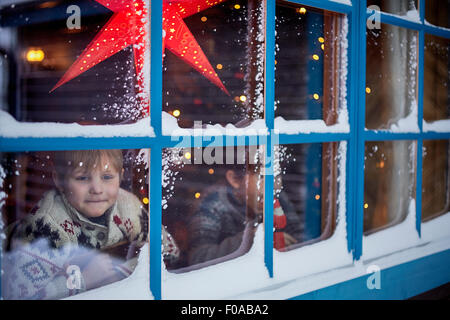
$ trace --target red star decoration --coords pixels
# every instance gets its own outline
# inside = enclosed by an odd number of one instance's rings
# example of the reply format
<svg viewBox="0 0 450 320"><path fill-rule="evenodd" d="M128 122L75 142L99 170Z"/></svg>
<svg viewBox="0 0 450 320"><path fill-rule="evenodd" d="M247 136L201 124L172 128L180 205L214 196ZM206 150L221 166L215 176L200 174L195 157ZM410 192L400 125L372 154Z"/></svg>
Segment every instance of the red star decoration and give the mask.
<svg viewBox="0 0 450 320"><path fill-rule="evenodd" d="M51 91L56 89L74 78L129 46L133 46L134 57L138 87L138 95L146 112L148 112L149 104L149 98L144 81L144 64L147 47L147 17L148 10L145 0L94 0L115 13L97 35L89 44L79 57L66 72ZM184 22L183 19L215 5L226 0L205 0L179 1L163 0L163 28L165 36L163 38L163 53L166 48L186 62L217 86L229 95L227 90L219 78L192 34Z"/></svg>

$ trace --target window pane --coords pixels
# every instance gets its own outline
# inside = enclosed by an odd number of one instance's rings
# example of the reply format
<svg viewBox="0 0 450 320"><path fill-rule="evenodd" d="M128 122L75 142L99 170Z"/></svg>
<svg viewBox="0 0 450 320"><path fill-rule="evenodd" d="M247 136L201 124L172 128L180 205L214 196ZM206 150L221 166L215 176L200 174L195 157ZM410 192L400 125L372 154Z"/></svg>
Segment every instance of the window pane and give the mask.
<svg viewBox="0 0 450 320"><path fill-rule="evenodd" d="M425 34L425 55L424 90L424 120L428 122L444 119L448 119L450 116L450 40L431 35Z"/></svg>
<svg viewBox="0 0 450 320"><path fill-rule="evenodd" d="M365 149L365 166L364 175L365 179L364 192L364 233L368 234L399 223L403 221L412 208L410 206L415 198L415 173L416 141L378 141L376 142L366 142Z"/></svg>
<svg viewBox="0 0 450 320"><path fill-rule="evenodd" d="M11 88L5 92L3 87L1 95L8 95L7 111L19 121L36 122L48 121L57 122L80 122L86 124L109 124L136 121L146 114L146 94L143 73L145 23L138 16L138 12L145 12L143 0L133 1L137 5L129 9L118 3L116 8L108 8L95 1L83 0L71 1L33 1L0 7L0 25L2 37L0 44L0 51L7 61L1 66ZM121 22L124 16L129 14L126 23Z"/></svg>
<svg viewBox="0 0 450 320"><path fill-rule="evenodd" d="M449 152L449 140L423 140L423 153L422 198L422 222L436 217L449 211L450 207L449 202L450 198L449 187L449 167L450 163Z"/></svg>
<svg viewBox="0 0 450 320"><path fill-rule="evenodd" d="M1 153L1 166L5 173L1 191L6 194L5 204L1 209L5 228L2 259L2 293L4 299L56 299L63 298L121 280L129 276L136 266L140 247L146 243L148 230L148 178L146 168L148 164L148 150L87 150L83 151L69 151L22 153Z"/></svg>
<svg viewBox="0 0 450 320"><path fill-rule="evenodd" d="M393 129L393 125L399 125L399 120L406 117L411 114L415 116L410 121L417 127L417 32L403 28L385 24L381 24L381 29L367 29L367 53L366 76L366 128L371 129Z"/></svg>
<svg viewBox="0 0 450 320"><path fill-rule="evenodd" d="M374 6L378 6L381 10L381 11L395 14L404 15L409 11L413 10L417 10L418 6L417 5L417 0L368 0L367 2L367 6L369 7Z"/></svg>
<svg viewBox="0 0 450 320"><path fill-rule="evenodd" d="M322 119L329 125L335 124L337 120L340 94L340 86L345 86L345 80L339 70L342 66L341 57L345 54L343 30L344 16L330 12L284 2L277 2L276 11L276 57L275 86L276 116L282 116L285 120Z"/></svg>
<svg viewBox="0 0 450 320"><path fill-rule="evenodd" d="M263 5L261 0L240 0L236 1L218 1L206 4L204 9L197 13L197 5L188 1L180 2L164 2L163 25L165 31L164 46L165 44L163 74L163 110L177 118L179 127L193 127L195 121L218 124L235 123L244 119L258 119L263 117L264 51L264 32Z"/></svg>
<svg viewBox="0 0 450 320"><path fill-rule="evenodd" d="M425 9L426 21L434 25L442 27L450 28L450 0L426 0L425 5L426 5Z"/></svg>
<svg viewBox="0 0 450 320"><path fill-rule="evenodd" d="M255 161L256 147L236 147L218 148L207 147L188 149L165 149L163 155L163 223L165 227L174 238L180 249L180 258L176 261L166 261L166 266L169 271L178 273L201 268L235 258L248 252L253 243L253 236L257 225L262 221L264 180L260 172L259 161Z"/></svg>
<svg viewBox="0 0 450 320"><path fill-rule="evenodd" d="M337 195L338 143L316 143L279 146L279 151L281 164L280 175L275 176L274 225L274 248L280 251L290 250L328 238L333 234L336 223Z"/></svg>

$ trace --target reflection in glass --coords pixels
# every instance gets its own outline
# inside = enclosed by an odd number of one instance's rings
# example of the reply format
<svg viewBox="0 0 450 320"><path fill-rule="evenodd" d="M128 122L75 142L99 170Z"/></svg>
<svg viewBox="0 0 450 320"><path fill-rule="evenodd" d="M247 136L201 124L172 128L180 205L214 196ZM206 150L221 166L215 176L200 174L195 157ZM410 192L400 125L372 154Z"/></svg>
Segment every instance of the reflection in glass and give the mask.
<svg viewBox="0 0 450 320"><path fill-rule="evenodd" d="M438 120L447 119L450 117L450 40L427 34L425 36L425 56L424 79L424 120L430 122Z"/></svg>
<svg viewBox="0 0 450 320"><path fill-rule="evenodd" d="M276 103L276 116L282 116L285 120L323 119L327 125L335 124L337 119L341 86L346 86L339 70L341 66L341 57L345 55L343 46L345 38L343 32L344 19L342 15L282 1L284 2L277 2L276 11L275 99Z"/></svg>
<svg viewBox="0 0 450 320"><path fill-rule="evenodd" d="M417 115L417 32L412 30L385 24L381 24L381 29L367 29L367 54L366 77L366 128L371 129L391 129L392 125L397 124L400 119L405 118L410 114ZM417 116L410 120L417 122Z"/></svg>
<svg viewBox="0 0 450 320"><path fill-rule="evenodd" d="M336 223L337 199L338 153L338 143L316 143L313 144L283 145L278 148L281 166L279 170L280 174L275 177L274 189L275 193L274 220L274 248L280 251L290 250L328 238L333 234Z"/></svg>
<svg viewBox="0 0 450 320"><path fill-rule="evenodd" d="M219 1L208 3L206 9L194 14L185 16L181 15L188 10L179 11L187 28L180 28L177 21L173 28L166 27L166 33L163 67L163 110L176 118L180 127L189 128L194 126L194 121L201 121L205 124L221 124L234 123L246 119L259 119L263 117L264 51L264 33L263 2L259 0L239 0L237 1ZM175 0L172 4L168 1L164 5L164 10L179 5ZM167 23L172 24L171 20L167 19ZM202 51L205 57L200 58ZM186 29L190 30L191 37ZM179 10L186 9L181 6Z"/></svg>
<svg viewBox="0 0 450 320"><path fill-rule="evenodd" d="M450 28L450 0L425 0L425 17L426 21L436 26Z"/></svg>
<svg viewBox="0 0 450 320"><path fill-rule="evenodd" d="M6 237L3 243L2 266L2 294L4 299L54 299L63 298L121 280L129 276L136 266L139 249L147 242L148 224L148 187L145 157L139 156L139 150L84 150L80 151L68 151L25 153L2 153L1 164L5 171L2 190L7 196L2 211Z"/></svg>
<svg viewBox="0 0 450 320"><path fill-rule="evenodd" d="M422 183L422 221L426 221L436 217L449 211L450 207L450 193L449 184L450 178L449 174L450 160L450 155L449 140L423 140L423 160Z"/></svg>
<svg viewBox="0 0 450 320"><path fill-rule="evenodd" d="M413 207L415 196L415 175L416 141L377 141L375 142L366 142L365 149L364 192L364 233L369 234L402 222Z"/></svg>
<svg viewBox="0 0 450 320"><path fill-rule="evenodd" d="M405 15L408 11L417 10L418 8L417 4L417 0L367 0L367 6L369 7L373 6L377 6L382 10L380 11L401 15Z"/></svg>
<svg viewBox="0 0 450 320"><path fill-rule="evenodd" d="M144 108L139 94L141 87L135 67L135 47L130 43L124 46L127 31L134 30L136 19L129 19L128 29L118 24L117 29L124 28L124 30L104 32L104 28L114 12L97 2L86 0L74 0L69 3L65 1L30 1L4 6L0 5L0 31L1 35L0 52L6 61L1 63L1 73L7 71L6 77L10 86L6 92L0 85L0 96L8 94L8 104L3 106L17 121L38 122L48 121L57 122L78 122L84 124L110 124L136 121L144 116ZM79 57L84 57L79 66L68 73L72 75L80 69L81 73L55 90L51 91ZM74 21L68 19L71 15L67 13L68 6L76 6L80 9L81 21L79 28ZM89 51L84 52L93 39L107 33L107 38ZM142 0L136 1L136 5L142 4Z"/></svg>
<svg viewBox="0 0 450 320"><path fill-rule="evenodd" d="M200 268L235 258L244 254L250 249L253 243L253 237L257 225L262 221L263 207L264 178L261 174L261 169L257 147L214 147L181 149L165 149L163 155L163 223L165 227L174 238L180 249L180 259L173 264L166 262L166 268L173 272L184 272Z"/></svg>

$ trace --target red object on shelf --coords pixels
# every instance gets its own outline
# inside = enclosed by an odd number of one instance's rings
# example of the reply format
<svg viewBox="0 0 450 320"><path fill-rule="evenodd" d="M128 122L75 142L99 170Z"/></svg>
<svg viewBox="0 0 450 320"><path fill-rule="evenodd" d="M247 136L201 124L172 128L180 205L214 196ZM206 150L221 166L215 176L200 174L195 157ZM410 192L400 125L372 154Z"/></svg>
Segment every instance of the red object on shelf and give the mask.
<svg viewBox="0 0 450 320"><path fill-rule="evenodd" d="M274 236L274 248L278 250L285 248L284 233L281 231L277 231L278 229L282 229L286 227L287 222L286 217L278 199L275 199L274 208L274 217L273 215L274 223L274 229L275 227Z"/></svg>

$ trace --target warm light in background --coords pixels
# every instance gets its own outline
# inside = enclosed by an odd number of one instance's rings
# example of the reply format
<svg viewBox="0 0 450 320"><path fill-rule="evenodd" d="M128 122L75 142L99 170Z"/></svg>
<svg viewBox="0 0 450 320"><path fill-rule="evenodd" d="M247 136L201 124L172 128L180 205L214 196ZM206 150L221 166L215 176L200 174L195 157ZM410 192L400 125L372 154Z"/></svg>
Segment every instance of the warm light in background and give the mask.
<svg viewBox="0 0 450 320"><path fill-rule="evenodd" d="M198 191L196 194L195 192L195 197L196 199L200 198L201 195Z"/></svg>
<svg viewBox="0 0 450 320"><path fill-rule="evenodd" d="M317 61L318 59L319 61L319 56L316 54L314 54L313 57L313 59Z"/></svg>
<svg viewBox="0 0 450 320"><path fill-rule="evenodd" d="M319 37L318 40L320 43L324 43L325 41L326 40L322 37Z"/></svg>
<svg viewBox="0 0 450 320"><path fill-rule="evenodd" d="M241 95L239 98L239 99L241 102L245 102L247 99L248 98L244 95Z"/></svg>
<svg viewBox="0 0 450 320"><path fill-rule="evenodd" d="M223 67L223 65L221 64L217 64L216 67L217 69L221 70Z"/></svg>
<svg viewBox="0 0 450 320"><path fill-rule="evenodd" d="M316 195L315 198L317 200L321 199L320 198L320 195Z"/></svg>
<svg viewBox="0 0 450 320"><path fill-rule="evenodd" d="M320 96L316 93L313 95L313 97L315 100L319 100Z"/></svg>
<svg viewBox="0 0 450 320"><path fill-rule="evenodd" d="M368 203L364 204L364 208L367 209L368 208L368 204L366 204Z"/></svg>
<svg viewBox="0 0 450 320"><path fill-rule="evenodd" d="M214 169L210 168L208 171L208 172L210 175L214 174Z"/></svg>
<svg viewBox="0 0 450 320"><path fill-rule="evenodd" d="M201 19L202 22L206 22L207 21L207 17L205 16L204 15Z"/></svg>
<svg viewBox="0 0 450 320"><path fill-rule="evenodd" d="M303 8L297 8L296 11L297 12L301 14L306 14L307 11L306 8L302 7Z"/></svg>
<svg viewBox="0 0 450 320"><path fill-rule="evenodd" d="M367 87L366 88L366 93L369 94L371 93L371 88Z"/></svg>
<svg viewBox="0 0 450 320"><path fill-rule="evenodd" d="M186 152L184 155L185 158L189 160L190 158L191 160L191 153L190 152Z"/></svg>
<svg viewBox="0 0 450 320"><path fill-rule="evenodd" d="M142 201L144 204L148 204L149 203L149 199L146 197L142 199Z"/></svg>
<svg viewBox="0 0 450 320"><path fill-rule="evenodd" d="M44 60L45 56L44 51L40 49L29 49L26 55L27 62L40 62Z"/></svg>
<svg viewBox="0 0 450 320"><path fill-rule="evenodd" d="M322 51L323 50L324 50L325 47L323 43L321 46Z"/></svg>
<svg viewBox="0 0 450 320"><path fill-rule="evenodd" d="M174 113L172 113L174 117L179 117L181 113L180 110L177 109L172 112Z"/></svg>
<svg viewBox="0 0 450 320"><path fill-rule="evenodd" d="M238 4L235 4L234 7L235 9L239 9L242 7Z"/></svg>

